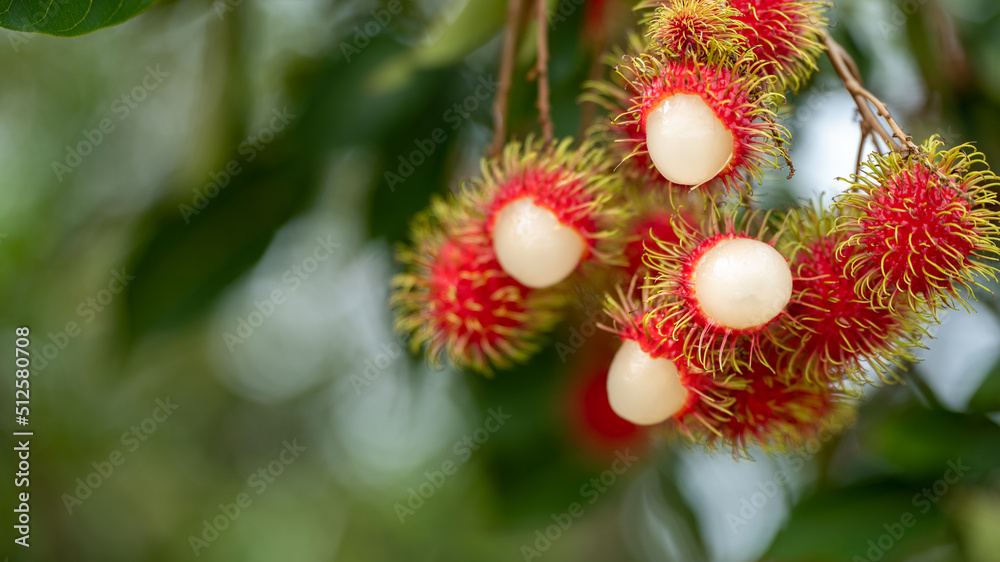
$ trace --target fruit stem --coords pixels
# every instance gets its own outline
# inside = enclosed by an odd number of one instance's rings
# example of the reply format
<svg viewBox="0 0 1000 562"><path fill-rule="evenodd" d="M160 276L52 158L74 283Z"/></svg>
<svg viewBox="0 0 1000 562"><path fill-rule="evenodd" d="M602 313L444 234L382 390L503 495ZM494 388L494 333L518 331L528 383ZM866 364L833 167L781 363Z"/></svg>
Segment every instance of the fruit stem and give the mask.
<svg viewBox="0 0 1000 562"><path fill-rule="evenodd" d="M543 139L547 144L553 139L553 126L551 115L548 69L549 56L547 35L548 25L545 0L535 0L538 51L536 61L536 68L538 84L538 96L537 105L539 112L539 119L542 129Z"/></svg>
<svg viewBox="0 0 1000 562"><path fill-rule="evenodd" d="M506 22L501 56L500 79L497 92L493 106L494 134L490 150L491 155L496 157L500 156L506 141L506 119L507 107L513 72L522 0L509 0L506 13Z"/></svg>
<svg viewBox="0 0 1000 562"><path fill-rule="evenodd" d="M852 95L862 117L862 143L867 136L873 133L883 140L891 150L905 157L921 153L920 148L912 142L912 137L906 134L891 115L885 103L876 97L863 86L859 70L855 62L843 47L833 39L827 31L823 31L822 38L830 60L848 92ZM878 117L882 118L888 126L887 131Z"/></svg>

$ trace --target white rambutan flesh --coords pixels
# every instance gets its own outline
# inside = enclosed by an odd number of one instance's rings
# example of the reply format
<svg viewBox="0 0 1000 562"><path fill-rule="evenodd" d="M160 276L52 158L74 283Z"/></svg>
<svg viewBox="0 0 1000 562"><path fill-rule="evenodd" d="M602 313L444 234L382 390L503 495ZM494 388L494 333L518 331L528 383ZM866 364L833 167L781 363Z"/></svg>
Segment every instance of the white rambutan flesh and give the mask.
<svg viewBox="0 0 1000 562"><path fill-rule="evenodd" d="M734 238L720 240L700 257L693 268L692 278L695 298L703 314L718 325L735 330L744 330L758 328L765 325L781 313L790 300L792 291L792 276L787 260L769 244L750 238Z"/></svg>
<svg viewBox="0 0 1000 562"><path fill-rule="evenodd" d="M638 342L630 339L625 340L617 352L610 366L607 382L608 397L612 409L619 417L638 425L653 425L665 421L681 409L687 401L688 391L682 384L677 366L673 361L663 358L653 358L642 349Z"/></svg>
<svg viewBox="0 0 1000 562"><path fill-rule="evenodd" d="M646 144L649 155L658 171L667 179L677 184L694 186L702 184L714 178L727 167L734 153L734 136L713 111L698 94L675 94L666 98L649 113L646 119Z"/></svg>
<svg viewBox="0 0 1000 562"><path fill-rule="evenodd" d="M552 211L536 204L529 198L521 198L509 203L498 212L493 228L492 241L498 261L505 272L523 285L533 288L545 288L563 281L576 269L586 250L585 242L576 230L561 223Z"/></svg>

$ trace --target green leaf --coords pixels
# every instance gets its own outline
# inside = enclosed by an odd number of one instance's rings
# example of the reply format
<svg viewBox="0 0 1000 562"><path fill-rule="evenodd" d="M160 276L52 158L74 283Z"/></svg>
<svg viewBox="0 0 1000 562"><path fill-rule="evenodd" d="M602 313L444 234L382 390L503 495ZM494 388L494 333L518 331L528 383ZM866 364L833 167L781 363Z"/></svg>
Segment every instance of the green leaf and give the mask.
<svg viewBox="0 0 1000 562"><path fill-rule="evenodd" d="M969 411L981 413L997 412L1000 411L1000 363L993 368L993 369L970 400L968 407Z"/></svg>
<svg viewBox="0 0 1000 562"><path fill-rule="evenodd" d="M66 37L78 36L121 23L141 13L150 7L157 0L8 0L4 6L4 0L0 0L0 27L17 31L38 33Z"/></svg>
<svg viewBox="0 0 1000 562"><path fill-rule="evenodd" d="M790 520L772 544L764 560L815 561L881 560L886 561L907 559L908 555L952 542L945 519L936 506L918 496L921 488L905 486L893 480L841 489L823 491L803 501L793 509Z"/></svg>
<svg viewBox="0 0 1000 562"><path fill-rule="evenodd" d="M887 408L879 412L872 413L867 426L861 433L863 444L871 451L895 467L899 476L911 480L938 479L949 469L949 462L960 462L971 467L969 479L979 475L1000 463L1000 427L981 415L966 415L935 409L928 409L915 404L905 408Z"/></svg>

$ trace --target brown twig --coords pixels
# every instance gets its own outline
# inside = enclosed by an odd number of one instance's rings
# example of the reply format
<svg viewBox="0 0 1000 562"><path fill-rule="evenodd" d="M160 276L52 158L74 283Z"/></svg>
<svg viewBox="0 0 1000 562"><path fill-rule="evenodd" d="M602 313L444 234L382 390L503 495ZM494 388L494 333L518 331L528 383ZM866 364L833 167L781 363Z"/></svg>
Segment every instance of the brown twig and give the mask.
<svg viewBox="0 0 1000 562"><path fill-rule="evenodd" d="M872 134L870 128L866 126L864 122L862 122L861 129L861 139L859 143L856 159L856 165L855 174L859 174L861 170L861 166L863 161L865 143L869 136Z"/></svg>
<svg viewBox="0 0 1000 562"><path fill-rule="evenodd" d="M879 138L886 143L891 150L906 156L919 153L921 149L912 142L912 138L906 134L890 114L887 105L863 87L857 65L843 47L832 38L827 31L821 37L827 49L827 54L844 85L855 101L862 118L862 142L869 133L874 138ZM879 117L889 126L887 131Z"/></svg>
<svg viewBox="0 0 1000 562"><path fill-rule="evenodd" d="M549 55L547 37L548 26L545 0L535 0L538 50L535 69L537 74L538 86L538 96L537 105L539 112L539 121L541 125L543 138L546 143L550 142L553 137L553 124L551 116L550 95L549 89L548 70Z"/></svg>
<svg viewBox="0 0 1000 562"><path fill-rule="evenodd" d="M507 107L513 72L522 3L522 0L508 0L505 29L501 56L500 79L493 107L494 134L490 152L493 156L499 156L506 141L506 119Z"/></svg>

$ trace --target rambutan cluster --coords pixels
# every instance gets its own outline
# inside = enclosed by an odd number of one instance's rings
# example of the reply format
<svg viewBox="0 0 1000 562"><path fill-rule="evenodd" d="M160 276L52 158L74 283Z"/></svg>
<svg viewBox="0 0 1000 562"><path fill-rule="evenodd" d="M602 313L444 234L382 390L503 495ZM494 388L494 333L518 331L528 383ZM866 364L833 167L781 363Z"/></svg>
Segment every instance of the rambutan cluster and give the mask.
<svg viewBox="0 0 1000 562"><path fill-rule="evenodd" d="M608 80L589 84L588 98L608 109L608 118L575 149L571 141L510 143L499 157L484 160L481 174L448 199L438 199L413 222L413 242L398 253L407 270L393 280L397 327L434 360L446 355L454 365L488 372L527 360L564 316L565 306L582 287L605 294L602 327L621 342L611 362L585 372L606 371L607 402L616 414L634 425L658 427L742 455L750 446L782 451L847 426L865 385L896 382L941 306L963 305L985 278L996 281L998 246L997 178L969 145L948 149L934 137L921 147L872 155L833 204L770 211L750 210L747 197L765 169L779 167L787 157L789 134L776 117L786 92L806 83L826 40L823 3L782 0L668 0L638 4L645 33L633 35Z"/></svg>

